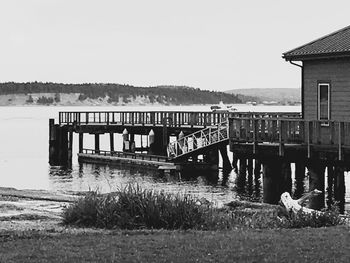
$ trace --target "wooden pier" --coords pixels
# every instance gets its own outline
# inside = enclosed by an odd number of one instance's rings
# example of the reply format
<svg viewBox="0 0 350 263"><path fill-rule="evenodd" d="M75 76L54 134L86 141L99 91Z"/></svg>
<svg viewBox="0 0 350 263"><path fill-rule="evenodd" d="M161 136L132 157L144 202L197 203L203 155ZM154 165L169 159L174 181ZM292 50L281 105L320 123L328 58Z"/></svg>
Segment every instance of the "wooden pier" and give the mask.
<svg viewBox="0 0 350 263"><path fill-rule="evenodd" d="M224 170L229 170L239 165L238 173L244 176L248 173L259 179L261 168L263 172L263 200L268 203L277 203L282 192L287 191L291 193L292 189L291 168L291 163L295 164L295 176L297 183L303 181L308 170L310 190L317 189L324 193L311 202L312 208L320 208L324 206L325 180L324 172L327 168L328 174L328 185L335 197L335 201L344 203L345 194L344 171L350 169L350 123L345 122L304 120L299 113L234 112L230 113L198 112L60 112L58 124L50 119L50 165L70 165L72 156L73 133L79 133L79 161L84 162L113 163L133 163L137 165L147 165L177 170L186 169L218 170L219 152L222 157ZM95 149L84 149L84 133L93 134L95 138ZM100 149L99 135L110 134L110 149ZM114 133L122 134L123 140L123 149L114 149ZM135 135L147 136L147 147L135 144ZM227 151L228 144L232 153L234 162L230 161ZM170 136L174 138L169 144Z"/></svg>

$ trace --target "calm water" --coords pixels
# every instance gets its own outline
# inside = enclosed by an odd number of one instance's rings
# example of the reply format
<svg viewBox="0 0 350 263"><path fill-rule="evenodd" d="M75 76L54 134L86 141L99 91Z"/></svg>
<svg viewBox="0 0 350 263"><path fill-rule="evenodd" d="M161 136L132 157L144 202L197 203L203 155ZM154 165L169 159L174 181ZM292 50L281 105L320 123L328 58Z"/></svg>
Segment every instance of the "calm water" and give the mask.
<svg viewBox="0 0 350 263"><path fill-rule="evenodd" d="M181 192L194 194L199 197L204 197L219 204L229 201L240 195L247 194L236 185L237 175L233 172L225 174L220 173L216 176L199 175L190 177L160 176L156 170L148 170L143 167L134 167L116 166L112 167L87 164L79 165L77 161L78 137L74 135L73 169L62 169L58 167L51 167L48 163L48 121L51 117L57 119L59 111L100 111L109 110L122 111L137 110L141 111L158 110L197 111L208 111L210 106L152 106L140 106L134 107L124 106L122 107L0 107L0 170L1 182L0 187L14 187L20 189L42 189L60 191L85 191L91 189L97 189L103 192L113 191L117 188L130 182L139 183L142 187L152 189L161 189L171 192ZM234 105L240 111L300 111L300 106L262 106ZM93 136L87 134L84 138L84 148L94 148ZM109 136L101 136L101 149L109 150ZM115 135L115 149L120 150L122 146L121 135ZM259 187L248 188L248 194L258 197L260 191ZM350 203L349 186L349 176L346 176L347 192L347 203Z"/></svg>

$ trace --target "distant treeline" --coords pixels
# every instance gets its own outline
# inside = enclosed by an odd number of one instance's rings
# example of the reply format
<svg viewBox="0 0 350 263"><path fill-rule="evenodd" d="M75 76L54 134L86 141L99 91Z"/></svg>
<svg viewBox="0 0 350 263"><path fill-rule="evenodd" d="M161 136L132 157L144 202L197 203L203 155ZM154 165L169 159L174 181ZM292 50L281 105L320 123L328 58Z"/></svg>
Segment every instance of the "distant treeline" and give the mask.
<svg viewBox="0 0 350 263"><path fill-rule="evenodd" d="M227 104L242 103L242 100L236 95L213 91L202 90L184 86L168 86L146 87L138 87L122 84L94 84L90 83L84 84L70 84L52 83L32 82L24 83L9 82L5 83L0 83L0 95L17 94L46 93L53 93L57 94L62 93L79 93L79 100L83 101L88 98L95 99L108 97L108 103L118 102L121 97L124 103L128 102L129 98L144 97L148 97L151 104L156 102L164 104L182 105L195 104L216 104L221 101Z"/></svg>

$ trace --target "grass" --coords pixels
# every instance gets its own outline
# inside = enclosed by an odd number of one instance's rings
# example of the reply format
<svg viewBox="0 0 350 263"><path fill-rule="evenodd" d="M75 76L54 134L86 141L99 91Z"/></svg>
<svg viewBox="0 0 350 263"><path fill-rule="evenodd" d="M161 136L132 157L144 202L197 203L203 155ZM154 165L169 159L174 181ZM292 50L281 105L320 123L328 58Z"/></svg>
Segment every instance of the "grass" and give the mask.
<svg viewBox="0 0 350 263"><path fill-rule="evenodd" d="M13 235L10 239L7 234L4 240L0 232L0 262L145 262L350 262L350 253L348 245L350 230L345 226L324 228L284 229L267 229L263 230L247 229L239 229L227 231L180 231L150 230L124 231L118 230L84 234L49 234L41 233Z"/></svg>
<svg viewBox="0 0 350 263"><path fill-rule="evenodd" d="M210 205L198 205L195 198L189 195L171 194L142 189L137 185L127 185L126 187L114 193L101 195L96 192L89 192L87 195L65 209L63 213L63 223L67 225L113 229L165 229L172 230L177 229L184 230L188 229L203 230L228 230L238 228L285 228L318 227L339 225L344 223L336 209L328 211L321 215L300 213L296 214L285 214L282 219L277 216L279 209L251 209L247 208L225 209L221 209L215 208Z"/></svg>

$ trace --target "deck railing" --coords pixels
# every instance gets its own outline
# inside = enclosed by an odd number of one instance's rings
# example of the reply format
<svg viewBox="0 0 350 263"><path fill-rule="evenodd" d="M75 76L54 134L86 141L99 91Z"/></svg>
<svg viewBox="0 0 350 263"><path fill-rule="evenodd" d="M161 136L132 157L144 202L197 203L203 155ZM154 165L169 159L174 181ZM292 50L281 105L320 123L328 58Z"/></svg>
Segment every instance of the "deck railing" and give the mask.
<svg viewBox="0 0 350 263"><path fill-rule="evenodd" d="M117 124L122 125L138 125L161 126L165 125L170 126L185 126L183 125L205 127L210 126L214 126L222 122L226 121L228 117L232 117L277 118L283 117L286 118L300 118L300 113L292 112L288 113L284 112L273 112L275 113L257 112L192 112L170 111L151 111L147 112L133 111L129 112L123 111L108 111L104 112L59 112L59 125L71 125L75 124L80 125L87 125L91 124L100 125L113 125Z"/></svg>
<svg viewBox="0 0 350 263"><path fill-rule="evenodd" d="M283 149L286 144L297 144L307 146L309 156L311 146L322 146L336 148L341 159L343 149L346 147L350 147L350 122L328 121L326 124L324 121L312 120L314 121L300 119L270 118L238 118L234 117L229 119L229 136L231 141L236 142L252 143L256 145L260 143L279 143L280 154L283 154Z"/></svg>
<svg viewBox="0 0 350 263"><path fill-rule="evenodd" d="M165 156L152 155L136 153L125 152L117 151L109 151L101 150L87 149L83 148L82 153L87 154L99 155L104 156L110 156L123 158L134 159L152 161L162 162L166 162L170 159Z"/></svg>

